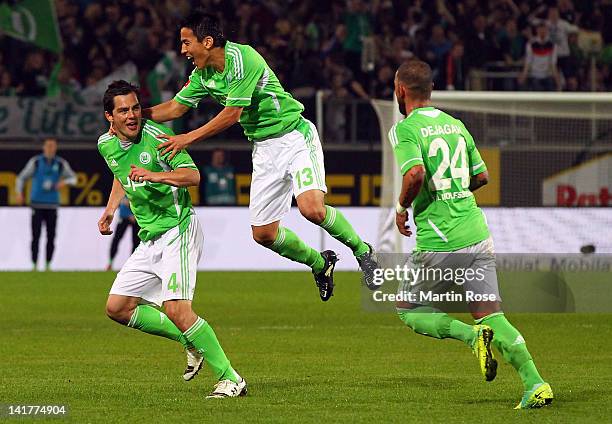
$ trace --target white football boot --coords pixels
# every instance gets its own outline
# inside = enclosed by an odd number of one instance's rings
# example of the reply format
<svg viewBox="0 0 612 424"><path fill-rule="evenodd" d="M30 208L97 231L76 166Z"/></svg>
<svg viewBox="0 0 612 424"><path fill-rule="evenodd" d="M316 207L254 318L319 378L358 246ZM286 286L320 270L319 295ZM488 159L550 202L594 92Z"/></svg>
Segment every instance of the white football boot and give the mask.
<svg viewBox="0 0 612 424"><path fill-rule="evenodd" d="M234 397L245 396L247 395L247 383L241 376L239 383L235 383L229 379L221 380L215 385L213 391L206 397L207 399L218 398Z"/></svg>
<svg viewBox="0 0 612 424"><path fill-rule="evenodd" d="M204 360L204 356L195 349L186 349L187 359L187 366L184 372L183 377L185 381L189 381L193 379L198 373L202 367Z"/></svg>

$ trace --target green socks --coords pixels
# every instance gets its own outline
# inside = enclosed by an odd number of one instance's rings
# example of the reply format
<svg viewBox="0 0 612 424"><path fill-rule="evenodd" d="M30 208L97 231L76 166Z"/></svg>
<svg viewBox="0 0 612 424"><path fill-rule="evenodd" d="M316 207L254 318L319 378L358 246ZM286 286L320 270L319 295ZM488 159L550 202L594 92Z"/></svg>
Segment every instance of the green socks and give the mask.
<svg viewBox="0 0 612 424"><path fill-rule="evenodd" d="M203 355L205 361L210 366L218 380L229 379L235 383L239 383L239 376L234 370L220 345L218 340L211 326L202 318L198 317L195 323L188 329L184 333L185 338L194 346L197 351Z"/></svg>
<svg viewBox="0 0 612 424"><path fill-rule="evenodd" d="M148 305L138 305L128 324L128 326L150 334L156 335L180 342L186 348L194 348L203 355L206 362L212 369L216 377L220 380L225 379L229 379L238 384L239 376L232 368L229 361L219 343L213 330L205 320L199 317L196 321L184 334L176 326L164 313Z"/></svg>
<svg viewBox="0 0 612 424"><path fill-rule="evenodd" d="M303 242L296 234L286 227L279 227L274 243L267 247L282 256L297 262L307 265L317 274L324 269L325 262L320 253ZM359 256L369 251L369 246L361 240L351 225L341 213L332 207L326 205L326 216L320 226L326 230L330 235L350 248L353 252L355 256Z"/></svg>
<svg viewBox="0 0 612 424"><path fill-rule="evenodd" d="M326 214L324 219L320 226L328 232L328 234L348 247L352 250L355 256L359 256L369 251L368 245L362 241L355 231L350 223L346 219L343 214L331 206L325 205L326 210Z"/></svg>
<svg viewBox="0 0 612 424"><path fill-rule="evenodd" d="M493 329L494 335L492 343L502 355L517 371L525 387L525 390L529 390L536 384L544 382L539 373L526 346L524 338L516 328L511 325L502 312L490 315L476 322L480 324L487 325ZM400 319L417 333L440 339L451 338L463 341L471 347L475 334L473 327L451 317L435 308L427 306L420 306L410 310L402 310L398 312Z"/></svg>
<svg viewBox="0 0 612 424"><path fill-rule="evenodd" d="M544 382L537 370L530 354L526 347L525 340L518 330L507 320L503 313L499 312L490 315L478 321L478 323L490 326L494 332L493 344L502 355L506 361L510 363L518 372L526 390L530 390L534 384L542 383Z"/></svg>
<svg viewBox="0 0 612 424"><path fill-rule="evenodd" d="M127 326L137 329L146 333L164 337L181 343L186 348L191 347L183 334L169 318L162 312L155 308L148 305L138 305L133 313Z"/></svg>
<svg viewBox="0 0 612 424"><path fill-rule="evenodd" d="M322 271L325 265L325 261L319 252L315 250L302 241L296 234L289 229L284 227L279 227L276 238L273 244L267 247L282 256L297 262L307 265L316 273Z"/></svg>
<svg viewBox="0 0 612 424"><path fill-rule="evenodd" d="M474 337L474 333L472 326L455 319L435 308L427 306L420 306L413 309L398 312L400 319L408 326L413 329L416 333L440 339L449 338L460 340L471 346Z"/></svg>

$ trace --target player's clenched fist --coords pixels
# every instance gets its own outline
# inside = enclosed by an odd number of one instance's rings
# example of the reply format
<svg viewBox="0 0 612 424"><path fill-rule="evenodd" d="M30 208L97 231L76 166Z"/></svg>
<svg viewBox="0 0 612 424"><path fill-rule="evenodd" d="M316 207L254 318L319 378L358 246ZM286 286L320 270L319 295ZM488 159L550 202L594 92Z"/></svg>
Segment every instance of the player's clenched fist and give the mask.
<svg viewBox="0 0 612 424"><path fill-rule="evenodd" d="M396 213L396 224L399 231L402 235L409 237L413 234L412 233L408 224L408 212L406 211L402 213Z"/></svg>
<svg viewBox="0 0 612 424"><path fill-rule="evenodd" d="M110 229L110 226L113 220L113 216L115 215L109 211L105 210L102 216L98 222L98 228L101 234L104 235L110 235L114 232Z"/></svg>

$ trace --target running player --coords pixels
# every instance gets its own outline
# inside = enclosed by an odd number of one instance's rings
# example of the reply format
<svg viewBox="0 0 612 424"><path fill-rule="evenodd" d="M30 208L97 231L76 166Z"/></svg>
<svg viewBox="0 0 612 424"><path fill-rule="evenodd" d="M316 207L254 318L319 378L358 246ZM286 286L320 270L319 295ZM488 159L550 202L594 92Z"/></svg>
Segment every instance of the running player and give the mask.
<svg viewBox="0 0 612 424"><path fill-rule="evenodd" d="M403 178L401 192L396 210L396 224L401 234L410 236L411 232L407 225L408 215L407 208L412 205L417 232L417 246L409 261L410 266L424 270L436 268L469 269L482 273L483 279L469 279L464 283L465 291L490 296L488 301L473 302L468 304L477 325L468 325L423 302L398 302L397 308L400 319L417 333L441 339L452 338L463 341L472 348L479 359L482 372L488 382L496 377L497 364L490 347L491 343L518 372L524 385L524 394L516 409L537 408L552 403L553 395L550 385L542 379L526 346L523 336L506 318L501 309L495 265L494 247L483 212L478 208L473 195L474 191L487 183L488 177L486 166L479 153L470 134L462 122L429 104L433 84L431 68L424 61L412 60L401 65L396 73L395 89L400 111L406 118L392 127L388 135ZM427 288L439 288L445 284L441 280L416 278L402 283L400 291L417 294Z"/></svg>

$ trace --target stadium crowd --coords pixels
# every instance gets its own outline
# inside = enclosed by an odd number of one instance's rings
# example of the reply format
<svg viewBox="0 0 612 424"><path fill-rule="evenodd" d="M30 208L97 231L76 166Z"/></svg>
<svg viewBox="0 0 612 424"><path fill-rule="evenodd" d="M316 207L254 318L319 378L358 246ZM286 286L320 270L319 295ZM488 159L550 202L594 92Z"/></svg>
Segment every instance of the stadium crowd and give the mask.
<svg viewBox="0 0 612 424"><path fill-rule="evenodd" d="M612 4L606 1L538 0L529 1L511 0L414 1L382 0L283 1L207 0L196 1L182 0L55 0L64 49L60 67L56 55L0 34L0 95L39 96L58 94L65 96L92 85L129 60L136 64L145 102L156 100L153 94L164 88L174 92L183 83L187 68L178 78L151 78L151 73L158 72L167 52L177 52L179 47L177 25L191 8L202 7L223 19L228 39L256 46L288 90L300 97L309 97L318 89L328 89L333 98L389 98L392 94L394 70L404 59L415 56L429 62L434 70L436 88L457 89L480 88L469 83L470 71L514 71L517 75L512 84L494 88L511 89L528 88L532 76L552 79L554 83L530 88L599 91L612 89L612 25L603 25L612 15ZM558 77L541 74L542 69L524 67L525 59L550 54L553 43L559 71ZM598 53L593 77L590 72L589 53L578 39L581 32L603 41L603 52Z"/></svg>

